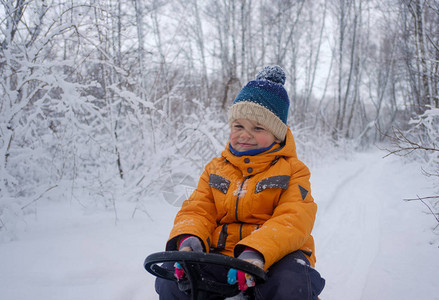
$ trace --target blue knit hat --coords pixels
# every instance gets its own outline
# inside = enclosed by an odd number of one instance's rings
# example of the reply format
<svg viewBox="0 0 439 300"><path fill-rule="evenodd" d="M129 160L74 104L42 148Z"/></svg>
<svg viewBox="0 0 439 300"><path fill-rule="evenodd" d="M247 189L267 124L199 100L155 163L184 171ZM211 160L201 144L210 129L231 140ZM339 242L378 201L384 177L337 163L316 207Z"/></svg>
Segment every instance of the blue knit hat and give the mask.
<svg viewBox="0 0 439 300"><path fill-rule="evenodd" d="M241 118L249 119L257 122L264 126L273 133L275 137L283 141L285 138L287 130L287 121L289 106L289 100L288 95L284 87L286 77L282 68L278 66L266 66L257 74L256 79L248 82L237 96L229 110L229 123Z"/></svg>

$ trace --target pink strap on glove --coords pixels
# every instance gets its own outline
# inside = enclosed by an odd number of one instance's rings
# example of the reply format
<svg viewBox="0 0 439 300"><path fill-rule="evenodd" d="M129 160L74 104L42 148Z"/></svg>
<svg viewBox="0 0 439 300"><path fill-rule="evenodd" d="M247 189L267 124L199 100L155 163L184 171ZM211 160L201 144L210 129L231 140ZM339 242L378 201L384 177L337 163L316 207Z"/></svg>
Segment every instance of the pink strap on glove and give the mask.
<svg viewBox="0 0 439 300"><path fill-rule="evenodd" d="M243 291L247 290L247 288L255 286L255 282L254 277L250 275L238 270L234 269L230 269L228 273L227 278L228 283L232 285L238 283L239 290ZM246 248L238 257L238 259L241 259L251 263L263 269L264 264L262 255L257 251L250 248Z"/></svg>
<svg viewBox="0 0 439 300"><path fill-rule="evenodd" d="M228 273L228 277L227 282L232 285L236 283L238 284L238 286L239 290L243 291L247 290L247 288L255 286L255 282L253 277L250 275L238 270L234 269L230 269Z"/></svg>
<svg viewBox="0 0 439 300"><path fill-rule="evenodd" d="M177 262L174 264L175 274L175 278L176 276L177 280L180 280L182 277L183 279L184 274L185 274L183 269L181 265Z"/></svg>

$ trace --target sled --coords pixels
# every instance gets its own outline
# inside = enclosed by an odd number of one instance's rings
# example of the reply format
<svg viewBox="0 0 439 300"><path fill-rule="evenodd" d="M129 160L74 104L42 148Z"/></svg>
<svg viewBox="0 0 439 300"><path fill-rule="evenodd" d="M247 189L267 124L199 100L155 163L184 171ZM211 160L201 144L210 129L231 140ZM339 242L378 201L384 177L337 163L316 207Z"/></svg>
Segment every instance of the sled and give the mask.
<svg viewBox="0 0 439 300"><path fill-rule="evenodd" d="M266 275L264 270L248 262L232 257L224 255L198 252L174 251L165 251L152 254L145 259L144 268L150 273L158 277L177 282L180 290L190 294L192 300L209 299L222 299L239 295L240 291L237 284L231 285L226 283L222 283L206 278L201 275L200 268L203 265L217 265L242 271L253 276L257 284L262 283L266 280ZM160 264L166 262L178 262L184 270L186 276L179 280L175 277L174 270L163 268Z"/></svg>

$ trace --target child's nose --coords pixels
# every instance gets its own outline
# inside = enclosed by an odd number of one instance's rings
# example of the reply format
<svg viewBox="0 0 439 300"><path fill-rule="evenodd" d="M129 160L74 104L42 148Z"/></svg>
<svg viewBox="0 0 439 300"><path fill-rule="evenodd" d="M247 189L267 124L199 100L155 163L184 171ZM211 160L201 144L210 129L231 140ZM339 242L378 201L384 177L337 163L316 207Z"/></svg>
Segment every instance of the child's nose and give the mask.
<svg viewBox="0 0 439 300"><path fill-rule="evenodd" d="M254 137L253 136L248 130L243 130L242 135L241 133L241 137L250 138Z"/></svg>

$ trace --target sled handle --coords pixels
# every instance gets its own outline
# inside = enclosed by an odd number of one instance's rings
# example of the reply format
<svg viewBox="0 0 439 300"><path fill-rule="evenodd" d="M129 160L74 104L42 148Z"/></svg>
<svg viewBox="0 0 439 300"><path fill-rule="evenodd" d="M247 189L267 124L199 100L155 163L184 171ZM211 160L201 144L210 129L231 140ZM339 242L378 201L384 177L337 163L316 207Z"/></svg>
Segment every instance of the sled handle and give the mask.
<svg viewBox="0 0 439 300"><path fill-rule="evenodd" d="M236 285L231 285L224 283L220 283L200 276L200 265L211 264L237 269L253 276L257 283L263 283L266 279L266 275L264 270L246 261L225 255L200 252L186 251L165 251L151 254L145 259L144 266L147 271L155 276L169 280L177 281L180 289L184 291L191 291L192 299L202 299L204 295L215 294L229 297L237 294L240 292ZM159 265L165 262L177 262L181 264L189 280L183 281L178 281L174 275L174 271L166 269Z"/></svg>

